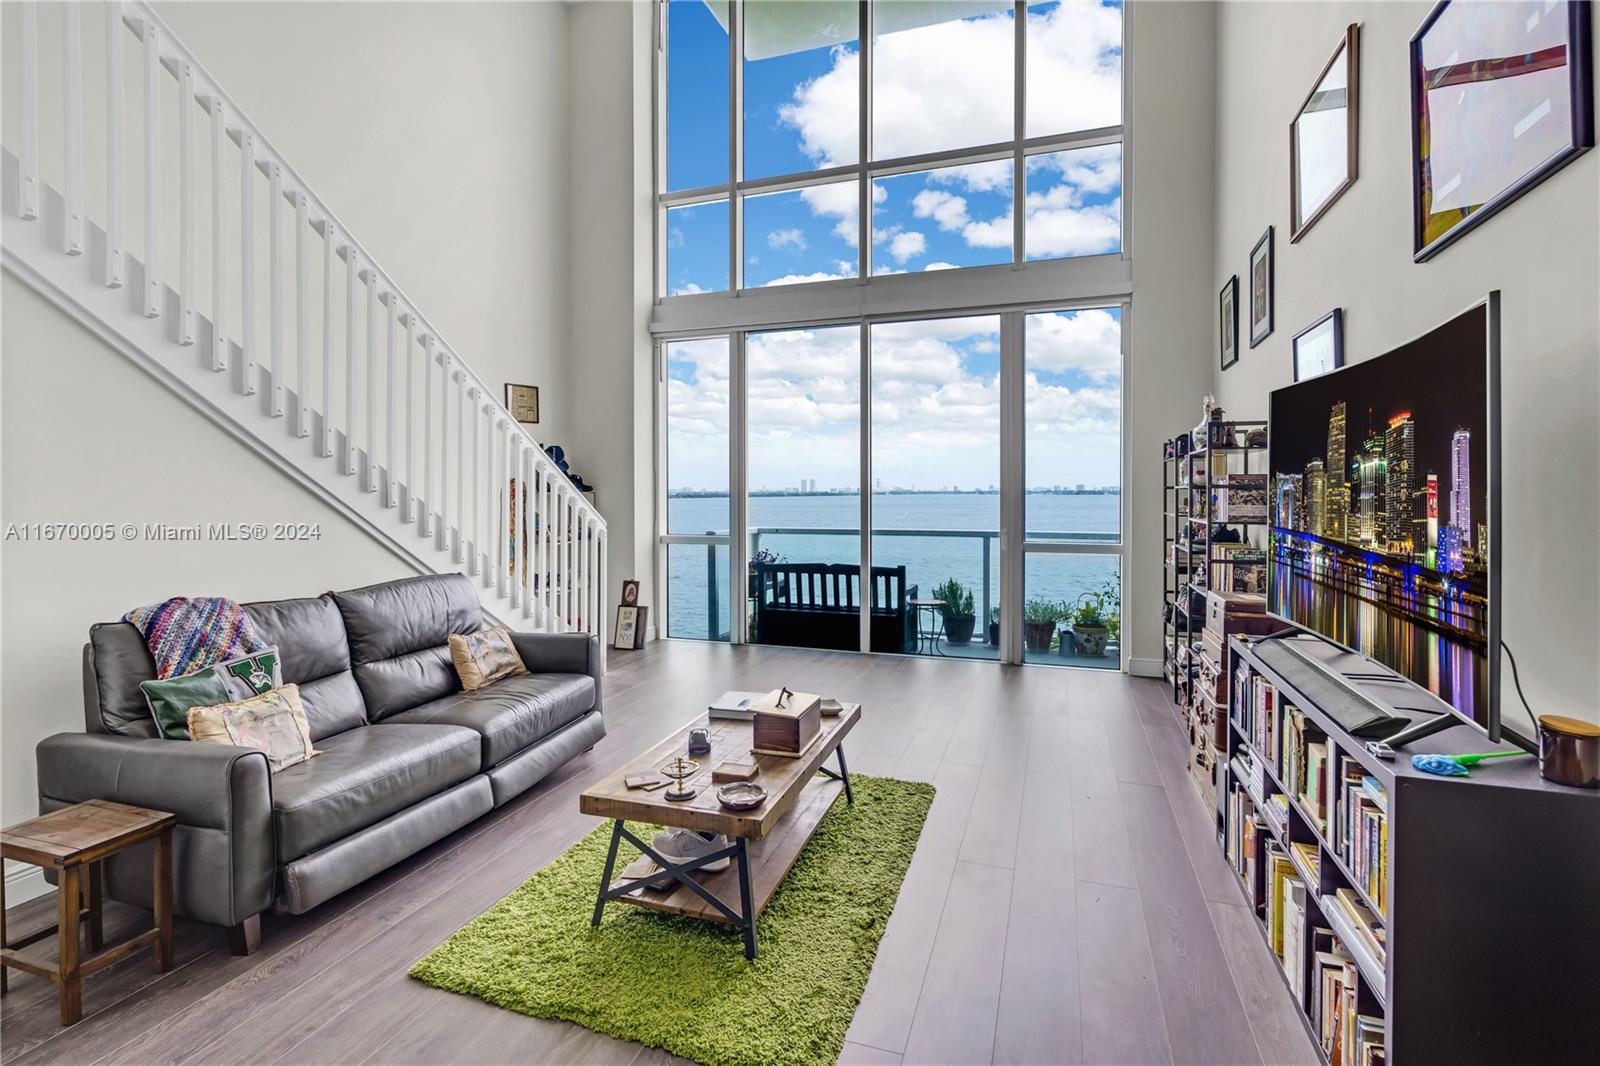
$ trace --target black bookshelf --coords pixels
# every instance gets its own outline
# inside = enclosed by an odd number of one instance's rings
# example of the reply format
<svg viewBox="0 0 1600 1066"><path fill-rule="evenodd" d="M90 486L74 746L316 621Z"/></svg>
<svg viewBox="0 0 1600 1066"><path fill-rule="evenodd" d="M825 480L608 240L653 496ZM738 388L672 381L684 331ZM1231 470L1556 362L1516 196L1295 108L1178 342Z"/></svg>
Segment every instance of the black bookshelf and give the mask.
<svg viewBox="0 0 1600 1066"><path fill-rule="evenodd" d="M1386 1066L1415 1063L1594 1062L1600 1042L1600 794L1543 782L1533 757L1483 762L1466 778L1441 778L1412 768L1411 754L1504 751L1464 724L1412 744L1393 762L1378 759L1297 686L1276 638L1229 638L1228 752L1217 763L1218 840L1230 859L1240 853L1235 813L1249 805L1256 860L1238 884L1270 948L1273 934L1265 922L1269 839L1283 847L1306 887L1300 941L1309 943L1316 928L1330 929L1354 960L1356 1012L1381 1019ZM1324 788L1322 810L1287 779L1284 729L1277 730L1271 751L1258 750L1251 708L1253 684L1270 683L1282 707L1299 710L1306 734L1325 746L1338 773L1369 778L1385 797L1387 870L1378 890L1360 874L1344 836L1351 808L1332 809L1339 790ZM1336 897L1344 888L1379 918L1385 941L1381 954L1369 947ZM1294 1004L1319 1050L1322 1036L1312 1019L1317 963L1311 956L1301 977L1308 994ZM1385 689L1352 675L1335 688L1382 702ZM1288 638L1328 647L1330 664L1339 661L1338 652L1315 637ZM1290 974L1280 968L1285 995L1294 995ZM1300 852L1314 849L1314 864Z"/></svg>

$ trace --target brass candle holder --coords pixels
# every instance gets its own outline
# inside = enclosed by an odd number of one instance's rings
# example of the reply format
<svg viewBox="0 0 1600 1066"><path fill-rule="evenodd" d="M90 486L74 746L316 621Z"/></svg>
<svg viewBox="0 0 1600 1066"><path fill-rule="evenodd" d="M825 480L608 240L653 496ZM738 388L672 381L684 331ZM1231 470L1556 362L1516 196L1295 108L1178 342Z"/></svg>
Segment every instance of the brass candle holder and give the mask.
<svg viewBox="0 0 1600 1066"><path fill-rule="evenodd" d="M663 797L669 801L682 802L694 798L698 792L697 788L685 786L684 782L698 772L699 764L693 760L686 759L681 756L677 756L660 767L660 773L673 780L676 784L662 793Z"/></svg>

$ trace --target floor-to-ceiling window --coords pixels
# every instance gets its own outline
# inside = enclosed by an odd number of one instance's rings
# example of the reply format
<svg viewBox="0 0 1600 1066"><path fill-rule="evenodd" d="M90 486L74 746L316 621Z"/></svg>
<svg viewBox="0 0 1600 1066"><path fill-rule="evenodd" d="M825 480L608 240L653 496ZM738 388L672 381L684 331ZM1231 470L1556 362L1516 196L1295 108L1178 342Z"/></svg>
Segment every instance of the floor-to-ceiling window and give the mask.
<svg viewBox="0 0 1600 1066"><path fill-rule="evenodd" d="M1131 307L1131 270L1124 248L1121 3L970 0L666 0L658 26L657 293L662 590L668 636L1117 666L1121 607L1121 331Z"/></svg>

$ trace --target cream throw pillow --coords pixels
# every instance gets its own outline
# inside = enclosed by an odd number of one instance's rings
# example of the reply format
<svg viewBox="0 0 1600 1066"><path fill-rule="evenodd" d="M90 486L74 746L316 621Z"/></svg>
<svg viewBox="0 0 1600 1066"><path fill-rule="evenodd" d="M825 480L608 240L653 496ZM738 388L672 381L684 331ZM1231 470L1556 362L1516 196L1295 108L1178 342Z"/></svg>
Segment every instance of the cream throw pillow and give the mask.
<svg viewBox="0 0 1600 1066"><path fill-rule="evenodd" d="M319 753L312 746L308 722L295 684L289 684L240 702L189 709L186 717L191 741L233 745L262 751L267 755L272 773L299 763Z"/></svg>
<svg viewBox="0 0 1600 1066"><path fill-rule="evenodd" d="M503 678L528 673L506 627L498 626L463 635L450 634L448 641L451 657L464 689L470 692Z"/></svg>

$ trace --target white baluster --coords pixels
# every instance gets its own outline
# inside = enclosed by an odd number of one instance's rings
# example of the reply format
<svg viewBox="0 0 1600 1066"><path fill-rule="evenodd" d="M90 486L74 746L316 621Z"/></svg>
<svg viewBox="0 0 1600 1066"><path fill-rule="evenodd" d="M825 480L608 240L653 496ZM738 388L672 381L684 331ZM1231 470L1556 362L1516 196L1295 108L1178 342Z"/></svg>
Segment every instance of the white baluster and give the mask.
<svg viewBox="0 0 1600 1066"><path fill-rule="evenodd" d="M81 7L74 2L64 7L64 82L63 86L65 157L64 195L65 207L64 251L73 256L81 254L84 246L84 211L83 114L82 91L83 81Z"/></svg>
<svg viewBox="0 0 1600 1066"><path fill-rule="evenodd" d="M483 418L479 403L480 391L474 386L468 390L467 395L470 405L470 416L472 425L471 448L472 461L470 502L471 510L471 549L468 561L468 574L479 575L481 568L480 561L483 549L482 530L482 513L484 481L481 470L481 452L480 428Z"/></svg>
<svg viewBox="0 0 1600 1066"><path fill-rule="evenodd" d="M404 316L406 335L405 378L406 382L405 407L405 416L402 423L405 429L405 473L401 520L406 523L414 521L416 493L415 480L415 457L416 443L415 420L416 416L415 395L415 385L417 374L415 312L408 310Z"/></svg>
<svg viewBox="0 0 1600 1066"><path fill-rule="evenodd" d="M195 194L193 179L194 133L194 73L192 64L180 60L179 75L179 191L180 203L179 226L179 263L178 282L179 312L177 324L177 340L180 345L192 345L195 338L194 264ZM76 9L76 3L68 3L69 9Z"/></svg>
<svg viewBox="0 0 1600 1066"><path fill-rule="evenodd" d="M370 268L363 273L366 289L366 389L364 451L361 467L363 492L376 492L376 445L377 359L378 328L377 323L377 293L378 283L375 269Z"/></svg>
<svg viewBox="0 0 1600 1066"><path fill-rule="evenodd" d="M534 616L533 606L534 586L532 580L534 534L533 523L534 510L532 494L533 486L532 472L533 468L532 449L520 441L517 449L520 486L517 513L519 517L520 535L514 540L520 559L517 575L522 594L521 599L522 616L526 620Z"/></svg>
<svg viewBox="0 0 1600 1066"><path fill-rule="evenodd" d="M239 145L241 159L240 172L241 216L241 355L236 383L237 390L244 395L254 395L257 387L256 378L255 293L255 226L254 222L255 174L254 136L241 117Z"/></svg>
<svg viewBox="0 0 1600 1066"><path fill-rule="evenodd" d="M387 311L386 358L386 390L387 404L384 430L385 446L385 456L382 483L383 496L382 503L385 508L394 508L399 504L396 491L395 426L398 417L397 404L397 361L398 301L395 293L391 291L384 296Z"/></svg>
<svg viewBox="0 0 1600 1066"><path fill-rule="evenodd" d="M321 428L318 445L319 454L325 458L333 456L332 415L333 408L332 385L332 371L334 360L334 310L333 279L336 244L336 231L330 220L324 218L321 228L323 247L322 301Z"/></svg>
<svg viewBox="0 0 1600 1066"><path fill-rule="evenodd" d="M556 540L557 578L555 590L558 631L563 632L569 630L570 614L568 600L571 590L571 581L568 571L571 555L568 540L569 532L566 486L557 487L555 532Z"/></svg>
<svg viewBox="0 0 1600 1066"><path fill-rule="evenodd" d="M123 167L124 143L124 62L123 58L124 34L120 0L107 0L104 10L107 57L107 195L105 285L113 288L122 286L125 282L123 239L124 182Z"/></svg>
<svg viewBox="0 0 1600 1066"><path fill-rule="evenodd" d="M600 636L600 663L605 663L606 645L611 642L606 635L606 623L610 623L611 619L606 607L605 598L611 586L606 576L606 531L604 527L600 532L600 584L597 595L600 606L600 615L597 620L599 624L596 630ZM657 618L655 624L661 624L661 619Z"/></svg>
<svg viewBox="0 0 1600 1066"><path fill-rule="evenodd" d="M309 436L307 388L309 376L310 325L308 304L307 245L310 228L308 214L308 196L302 191L294 195L295 215L296 368L295 394L296 400L294 433L298 437Z"/></svg>
<svg viewBox="0 0 1600 1066"><path fill-rule="evenodd" d="M435 369L432 337L426 334L422 339L424 398L422 414L423 420L423 449L422 454L423 488L418 509L418 531L420 536L427 537L432 534L432 516L434 509L433 478L434 459L433 410L433 397Z"/></svg>
<svg viewBox="0 0 1600 1066"><path fill-rule="evenodd" d="M452 559L458 566L466 561L466 511L464 486L466 481L466 435L465 428L469 415L469 400L463 375L458 372L452 378L458 383L458 412L456 446L456 483L455 534Z"/></svg>
<svg viewBox="0 0 1600 1066"><path fill-rule="evenodd" d="M441 352L441 364L442 370L440 400L440 430L438 456L440 483L437 508L433 508L433 499L431 493L431 471L429 477L430 491L429 514L437 516L436 547L441 550L448 548L448 533L449 525L446 512L446 502L449 496L448 453L449 448L450 372L450 360L447 352Z"/></svg>
<svg viewBox="0 0 1600 1066"><path fill-rule="evenodd" d="M346 333L345 356L345 418L343 444L341 454L341 471L347 476L356 473L355 461L357 326L356 290L358 266L358 256L353 245L346 245L344 252L346 263Z"/></svg>
<svg viewBox="0 0 1600 1066"><path fill-rule="evenodd" d="M523 606L524 602L521 585L525 571L525 562L520 555L524 486L522 480L522 449L519 437L514 428L509 427L506 438L508 475L504 491L507 502L508 564L510 606L515 609ZM517 486L513 497L512 483Z"/></svg>
<svg viewBox="0 0 1600 1066"><path fill-rule="evenodd" d="M38 218L40 197L39 190L38 94L37 55L38 48L37 5L33 0L26 0L19 5L20 22L19 97L20 113L19 177L20 181L18 215L24 221Z"/></svg>
<svg viewBox="0 0 1600 1066"><path fill-rule="evenodd" d="M511 484L515 474L511 427L504 421L500 422L502 453L502 477L496 482L496 496L500 503L501 520L497 524L496 543L505 547L497 552L498 560L496 575L497 594L502 597L511 596L511 607L517 606L517 598L513 587L508 588L509 571L513 564L516 526L515 507L511 497Z"/></svg>
<svg viewBox="0 0 1600 1066"><path fill-rule="evenodd" d="M530 468L532 472L530 520L534 523L531 541L530 586L530 597L536 600L536 624L542 629L548 628L548 612L546 595L549 583L545 576L547 556L545 545L549 527L546 519L545 496L546 477L540 461L542 456L530 449Z"/></svg>
<svg viewBox="0 0 1600 1066"><path fill-rule="evenodd" d="M226 249L225 151L227 143L226 110L220 96L214 95L209 100L211 135L212 188L212 289L213 293L211 370L224 371L229 363L229 344L226 326L226 280L227 276Z"/></svg>
<svg viewBox="0 0 1600 1066"><path fill-rule="evenodd" d="M268 411L272 418L281 417L284 412L283 391L283 375L284 359L283 350L282 231L281 211L283 202L282 171L277 161L268 164L269 198L269 340L271 387L268 399Z"/></svg>
<svg viewBox="0 0 1600 1066"><path fill-rule="evenodd" d="M145 138L145 250L143 300L143 312L146 317L158 317L161 312L159 271L160 159L159 113L160 73L159 32L150 20L142 23Z"/></svg>

